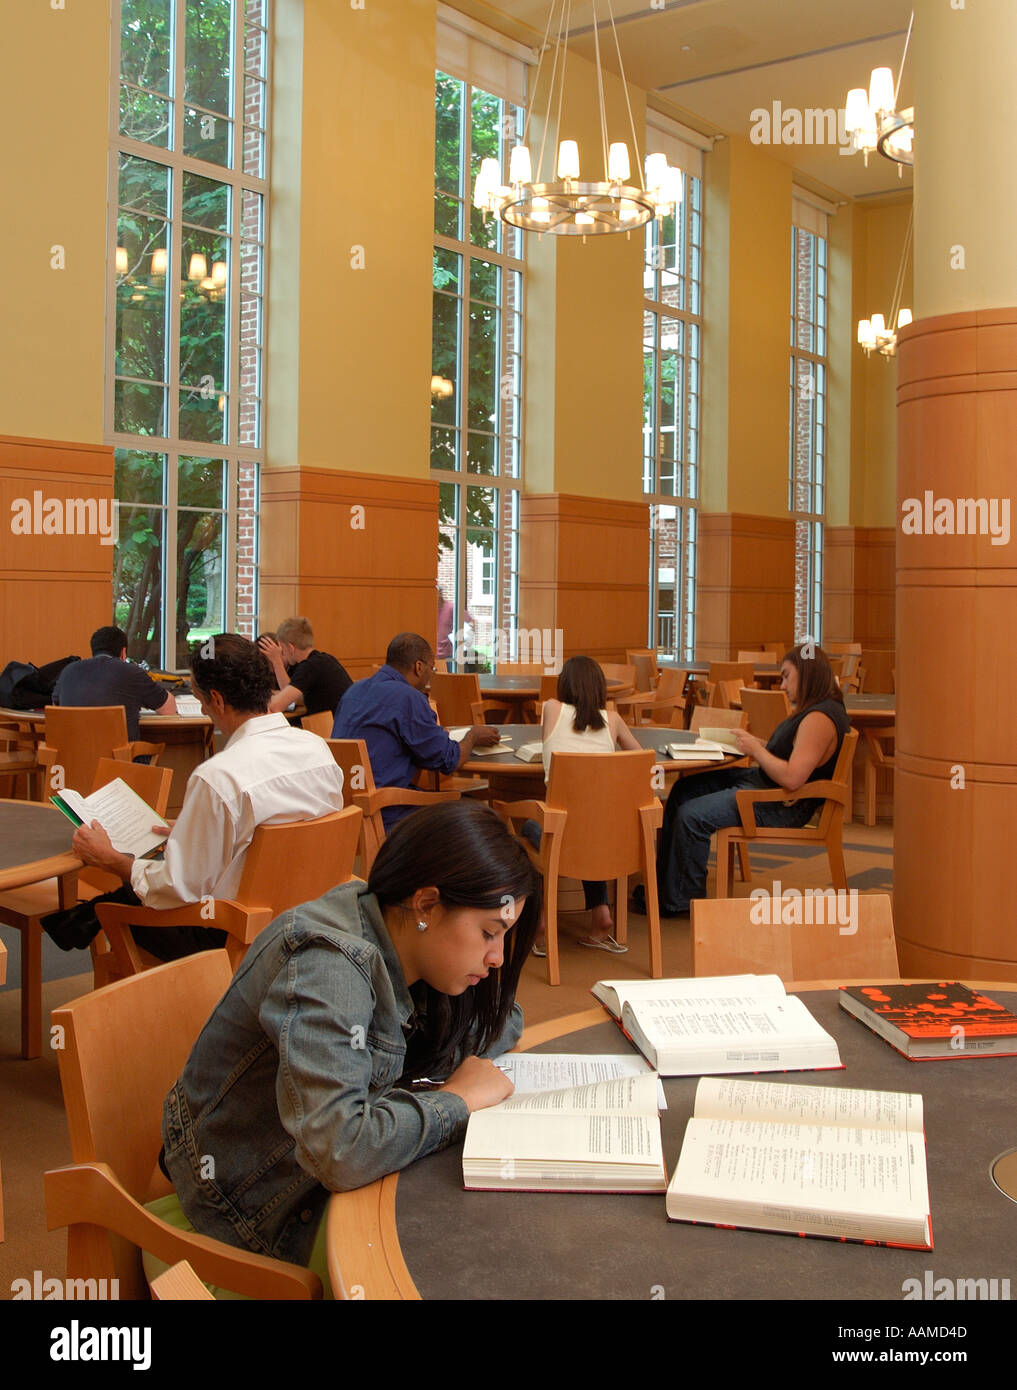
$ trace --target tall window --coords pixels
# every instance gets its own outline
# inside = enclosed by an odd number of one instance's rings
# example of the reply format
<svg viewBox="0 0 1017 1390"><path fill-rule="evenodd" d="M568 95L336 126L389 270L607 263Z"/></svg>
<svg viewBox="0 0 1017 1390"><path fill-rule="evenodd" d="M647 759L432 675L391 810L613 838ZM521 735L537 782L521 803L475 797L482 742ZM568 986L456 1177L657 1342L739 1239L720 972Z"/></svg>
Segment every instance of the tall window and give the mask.
<svg viewBox="0 0 1017 1390"><path fill-rule="evenodd" d="M823 536L825 508L825 431L827 352L827 243L825 237L792 225L791 252L790 355L790 416L788 506L795 523L795 639L822 639Z"/></svg>
<svg viewBox="0 0 1017 1390"><path fill-rule="evenodd" d="M509 152L521 135L524 112L518 106L440 71L436 75L435 218L433 326L431 468L440 488L440 533L438 583L447 606L444 629L468 634L472 668L487 669L495 655L496 631L515 629L518 609L518 527L521 466L521 371L523 284L522 234L472 208L472 188L483 157L501 158L506 183Z"/></svg>
<svg viewBox="0 0 1017 1390"><path fill-rule="evenodd" d="M115 621L127 631L129 656L152 665L185 666L189 642L226 627L254 633L257 621L257 492L262 451L268 56L268 0L120 0L114 7L114 71L120 76L113 106L111 240L107 358L106 440L115 446L119 533L114 579Z"/></svg>
<svg viewBox="0 0 1017 1390"><path fill-rule="evenodd" d="M650 564L651 628L649 643L662 655L691 660L695 647L697 516L699 489L699 431L700 409L702 237L702 182L697 176L684 175L684 196L673 216L647 225L645 241L643 363L644 367L643 490L650 501L651 529Z"/></svg>

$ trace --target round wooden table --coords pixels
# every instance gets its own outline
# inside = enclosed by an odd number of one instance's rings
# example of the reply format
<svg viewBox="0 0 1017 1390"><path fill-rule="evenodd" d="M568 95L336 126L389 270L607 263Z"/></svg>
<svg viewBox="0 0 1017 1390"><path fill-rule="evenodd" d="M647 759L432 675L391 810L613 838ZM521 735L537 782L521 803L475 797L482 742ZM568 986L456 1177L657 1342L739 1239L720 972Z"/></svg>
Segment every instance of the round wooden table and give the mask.
<svg viewBox="0 0 1017 1390"><path fill-rule="evenodd" d="M809 1007L838 1041L845 1070L781 1075L775 1079L808 1084L920 1092L924 1095L935 1253L745 1231L730 1231L667 1221L662 1195L467 1193L462 1189L461 1144L423 1159L407 1170L350 1193L332 1195L328 1215L329 1272L336 1297L379 1299L458 1298L649 1298L651 1286L664 1285L666 1299L902 1298L902 1280L932 1266L938 1276L1007 1275L1017 1237L1017 1205L996 1191L989 1172L991 1161L1017 1134L1008 1100L1017 1077L1017 1058L1002 1057L938 1063L910 1063L864 1025L841 1011L834 996L818 994ZM519 1050L628 1052L631 1047L603 1009L596 1008L524 1031ZM698 1077L664 1079L669 1108L662 1116L665 1155L672 1173ZM1017 983L969 982L1014 1009ZM788 985L789 991L834 991L839 983L881 983L870 977L863 981L812 981ZM971 1105L972 1125L958 1124L958 1106Z"/></svg>
<svg viewBox="0 0 1017 1390"><path fill-rule="evenodd" d="M504 702L508 707L511 715L521 714L526 703L540 700L540 676L512 675L501 676L496 673L486 673L478 676L481 698ZM618 680L606 680L609 699L630 691L631 687Z"/></svg>

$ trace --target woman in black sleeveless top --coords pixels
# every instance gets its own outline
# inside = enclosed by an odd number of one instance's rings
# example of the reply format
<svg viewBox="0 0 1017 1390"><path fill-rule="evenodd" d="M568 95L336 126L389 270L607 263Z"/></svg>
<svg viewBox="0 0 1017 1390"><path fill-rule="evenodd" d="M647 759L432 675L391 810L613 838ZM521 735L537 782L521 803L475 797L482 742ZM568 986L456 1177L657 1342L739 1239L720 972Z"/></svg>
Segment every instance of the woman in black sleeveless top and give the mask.
<svg viewBox="0 0 1017 1390"><path fill-rule="evenodd" d="M740 750L757 760L757 769L733 769L683 778L673 786L665 810L657 857L658 892L661 916L675 916L687 913L692 899L705 897L710 838L716 829L740 824L734 792L741 789L782 787L792 793L810 781L824 780L833 773L842 740L850 725L841 692L823 650L807 643L788 652L782 662L782 684L794 712L777 727L766 744L743 730L734 731ZM805 826L822 802L804 799L789 806L778 802L756 805L755 812L757 825L795 827Z"/></svg>

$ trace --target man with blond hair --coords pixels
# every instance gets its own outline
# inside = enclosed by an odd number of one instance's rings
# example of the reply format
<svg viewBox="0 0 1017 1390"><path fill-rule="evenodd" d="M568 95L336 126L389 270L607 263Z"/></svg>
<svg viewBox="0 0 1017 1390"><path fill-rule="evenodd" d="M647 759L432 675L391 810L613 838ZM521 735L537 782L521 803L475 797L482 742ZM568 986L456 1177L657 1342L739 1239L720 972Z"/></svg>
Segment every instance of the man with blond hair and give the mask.
<svg viewBox="0 0 1017 1390"><path fill-rule="evenodd" d="M333 655L315 649L312 627L306 616L284 619L277 627L274 640L268 635L259 638L259 646L272 666L278 688L269 701L269 712L283 711L294 703L303 703L307 716L326 711L334 714L343 695L353 682L346 671Z"/></svg>

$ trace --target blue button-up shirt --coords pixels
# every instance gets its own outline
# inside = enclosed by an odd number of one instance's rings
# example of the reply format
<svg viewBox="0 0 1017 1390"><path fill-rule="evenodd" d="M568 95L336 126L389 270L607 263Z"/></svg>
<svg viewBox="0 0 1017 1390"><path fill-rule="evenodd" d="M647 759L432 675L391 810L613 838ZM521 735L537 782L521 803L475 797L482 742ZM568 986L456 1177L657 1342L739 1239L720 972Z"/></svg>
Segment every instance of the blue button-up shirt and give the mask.
<svg viewBox="0 0 1017 1390"><path fill-rule="evenodd" d="M424 692L411 686L402 673L386 664L372 676L356 683L346 691L339 706L332 733L333 738L365 740L376 787L411 787L419 768L428 768L451 774L459 765L460 746L440 726ZM389 807L382 812L386 831L401 818L413 812L413 807Z"/></svg>

